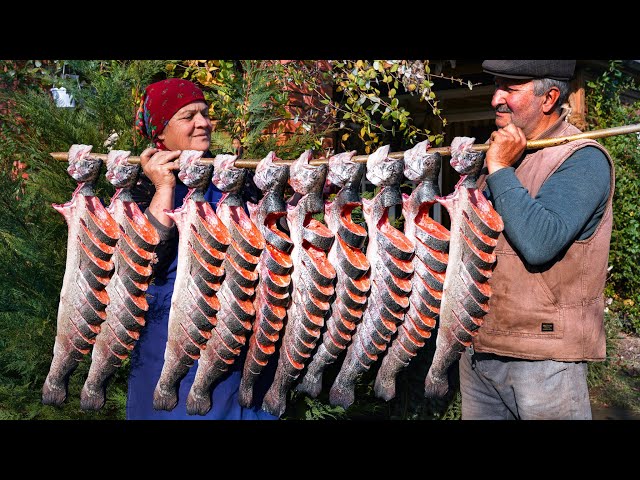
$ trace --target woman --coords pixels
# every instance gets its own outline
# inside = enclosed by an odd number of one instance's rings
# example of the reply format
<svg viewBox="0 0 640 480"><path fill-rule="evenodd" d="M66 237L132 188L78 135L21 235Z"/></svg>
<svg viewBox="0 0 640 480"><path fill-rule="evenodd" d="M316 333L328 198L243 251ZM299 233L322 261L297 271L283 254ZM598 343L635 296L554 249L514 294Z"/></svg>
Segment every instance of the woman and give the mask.
<svg viewBox="0 0 640 480"><path fill-rule="evenodd" d="M260 398L253 409L242 408L236 400L244 358L244 352L236 361L231 369L214 387L212 393L212 408L206 416L187 415L185 405L197 368L197 361L180 384L178 405L171 411L153 409L153 393L163 367L169 315L177 264L178 231L173 221L163 211L180 207L188 188L176 177L179 167L177 160L182 150L196 150L205 151L204 157L212 157L209 151L212 127L204 94L197 86L188 80L172 78L151 84L145 90L137 116L136 127L140 134L152 141L155 146L145 149L140 156L143 174L133 196L159 233L161 241L156 250L158 261L154 266L154 280L147 290L149 307L146 317L146 325L132 353L126 413L128 419L277 419L260 409L262 395L266 392L273 372L261 379ZM204 197L215 208L222 193L211 183Z"/></svg>
<svg viewBox="0 0 640 480"><path fill-rule="evenodd" d="M244 149L239 138L234 136L232 140L233 154L237 156L238 159L242 158L244 153Z"/></svg>

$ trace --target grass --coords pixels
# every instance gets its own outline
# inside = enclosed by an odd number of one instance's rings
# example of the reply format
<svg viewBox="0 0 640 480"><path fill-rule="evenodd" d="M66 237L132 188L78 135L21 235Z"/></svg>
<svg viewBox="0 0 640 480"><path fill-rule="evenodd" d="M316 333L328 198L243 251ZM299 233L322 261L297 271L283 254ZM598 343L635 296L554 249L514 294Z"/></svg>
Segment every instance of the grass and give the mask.
<svg viewBox="0 0 640 480"><path fill-rule="evenodd" d="M640 419L640 359L635 359L635 364L620 360L618 354L622 352L621 332L623 332L623 325L618 314L608 311L605 317L605 326L607 337L607 357L605 361L590 363L589 368L588 381L592 406L595 412L608 418L624 419L629 418ZM625 357L629 357L628 353Z"/></svg>

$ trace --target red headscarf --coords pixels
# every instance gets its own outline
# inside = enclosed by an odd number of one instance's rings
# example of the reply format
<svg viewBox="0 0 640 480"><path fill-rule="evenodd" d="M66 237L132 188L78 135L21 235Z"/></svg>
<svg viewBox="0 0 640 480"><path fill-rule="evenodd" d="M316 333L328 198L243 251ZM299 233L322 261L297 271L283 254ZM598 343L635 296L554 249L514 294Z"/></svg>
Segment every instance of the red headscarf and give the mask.
<svg viewBox="0 0 640 480"><path fill-rule="evenodd" d="M203 92L195 84L188 80L176 78L171 78L148 85L142 97L136 118L136 128L140 134L154 142L157 148L165 151L166 148L158 138L173 115L184 106L197 101L206 101Z"/></svg>

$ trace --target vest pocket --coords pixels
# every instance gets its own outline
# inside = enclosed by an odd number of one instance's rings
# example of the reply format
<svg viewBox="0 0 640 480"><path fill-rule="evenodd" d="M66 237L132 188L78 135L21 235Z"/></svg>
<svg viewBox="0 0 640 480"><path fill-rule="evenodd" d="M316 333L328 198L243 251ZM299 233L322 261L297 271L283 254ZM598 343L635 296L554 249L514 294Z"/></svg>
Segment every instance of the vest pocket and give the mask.
<svg viewBox="0 0 640 480"><path fill-rule="evenodd" d="M555 297L540 274L528 272L516 254L512 253L500 252L493 275L489 280L492 291L492 295L489 301L489 312L485 317L485 322L481 330L481 334L498 335L504 335L535 338L562 338L564 333L564 316Z"/></svg>

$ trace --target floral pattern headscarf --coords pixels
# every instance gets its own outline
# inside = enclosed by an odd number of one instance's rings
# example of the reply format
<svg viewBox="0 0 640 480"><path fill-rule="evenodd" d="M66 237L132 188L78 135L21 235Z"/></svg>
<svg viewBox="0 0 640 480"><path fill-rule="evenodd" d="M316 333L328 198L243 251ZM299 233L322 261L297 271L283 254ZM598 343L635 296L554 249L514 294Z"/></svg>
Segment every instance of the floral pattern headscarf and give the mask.
<svg viewBox="0 0 640 480"><path fill-rule="evenodd" d="M158 137L176 112L186 105L198 101L206 101L203 93L199 87L189 80L177 78L170 78L148 85L143 94L136 117L136 128L139 133L153 142L158 149L167 150Z"/></svg>

